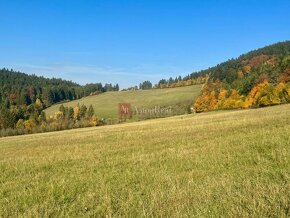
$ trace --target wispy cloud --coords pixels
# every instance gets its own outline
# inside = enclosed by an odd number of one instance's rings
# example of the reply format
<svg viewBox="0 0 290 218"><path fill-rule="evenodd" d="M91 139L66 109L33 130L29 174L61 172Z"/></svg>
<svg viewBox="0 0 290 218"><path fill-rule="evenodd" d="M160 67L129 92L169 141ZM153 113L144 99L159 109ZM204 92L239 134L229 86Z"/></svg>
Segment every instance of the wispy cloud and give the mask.
<svg viewBox="0 0 290 218"><path fill-rule="evenodd" d="M17 66L28 70L33 73L38 72L54 72L58 74L69 73L77 74L77 75L85 73L87 74L90 73L96 75L106 75L111 74L109 75L124 76L142 76L142 73L146 74L144 76L152 77L156 77L164 75L165 74L157 74L145 72L143 71L147 71L149 67L145 65L141 65L136 67L129 68L131 69L116 68L109 66L103 66L103 67L92 65L62 64L44 65L22 64Z"/></svg>
<svg viewBox="0 0 290 218"><path fill-rule="evenodd" d="M119 83L122 88L130 86L136 85L145 80L149 80L155 83L159 80L163 78L167 78L169 76L177 76L177 72L181 70L173 66L160 66L145 64L140 65L127 68L121 68L109 66L100 66L87 64L67 63L55 63L51 64L39 65L27 63L24 63L13 66L16 70L25 71L23 72L39 75L52 78L50 77L62 78L75 81L82 84L89 83L99 82L106 83Z"/></svg>

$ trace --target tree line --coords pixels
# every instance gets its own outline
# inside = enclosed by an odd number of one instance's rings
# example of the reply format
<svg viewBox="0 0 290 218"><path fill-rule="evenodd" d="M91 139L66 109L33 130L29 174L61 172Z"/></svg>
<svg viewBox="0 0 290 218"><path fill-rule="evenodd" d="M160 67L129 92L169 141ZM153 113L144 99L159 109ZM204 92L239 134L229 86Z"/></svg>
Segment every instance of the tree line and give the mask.
<svg viewBox="0 0 290 218"><path fill-rule="evenodd" d="M5 115L11 117L3 122L8 122L5 129L0 130L0 136L7 136L27 134L34 133L46 132L77 128L86 127L90 127L105 124L105 121L101 119L101 121L96 115L93 106L91 105L88 107L84 105L78 105L74 107L65 107L62 105L60 106L58 111L53 115L48 117L45 114L41 109L40 101L38 99L36 105L38 105L39 115L37 118L33 117L26 119L20 116L16 113L9 113L9 110L5 110ZM15 126L14 126L13 122L16 122ZM9 120L11 122L9 125Z"/></svg>
<svg viewBox="0 0 290 218"><path fill-rule="evenodd" d="M139 86L135 86L127 88L128 89L123 89L123 91L130 90L138 90L155 89L170 88L183 87L193 85L198 85L206 83L208 76L206 73L202 73L198 72L186 76L182 78L181 76L177 77L174 80L171 76L169 79L161 79L158 83L154 85L149 81L147 80L139 84Z"/></svg>

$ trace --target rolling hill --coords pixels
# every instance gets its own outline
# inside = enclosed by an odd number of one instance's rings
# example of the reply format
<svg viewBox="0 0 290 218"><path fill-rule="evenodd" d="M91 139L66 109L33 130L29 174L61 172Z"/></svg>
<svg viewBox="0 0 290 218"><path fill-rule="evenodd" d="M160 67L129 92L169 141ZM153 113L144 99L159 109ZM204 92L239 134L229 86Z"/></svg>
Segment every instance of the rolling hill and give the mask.
<svg viewBox="0 0 290 218"><path fill-rule="evenodd" d="M201 85L194 85L190 86L175 88L158 89L144 90L126 91L114 92L108 92L97 95L87 97L77 100L69 102L62 104L66 107L74 107L78 104L82 105L83 104L88 107L91 103L93 105L96 115L100 118L105 118L118 119L118 103L131 103L132 108L136 107L152 108L156 106L159 107L172 107L172 115L183 114L187 113L190 106L195 99L200 93ZM50 107L45 110L47 116L54 115L58 110L60 106L59 104Z"/></svg>
<svg viewBox="0 0 290 218"><path fill-rule="evenodd" d="M231 111L222 111L180 116L114 125L4 138L0 138L0 217L289 217L290 194L290 134L290 104L258 109Z"/></svg>
<svg viewBox="0 0 290 218"><path fill-rule="evenodd" d="M179 77L175 79L162 80L153 87L161 89L115 92L119 90L119 85L106 84L103 86L99 83L82 86L72 82L59 79L49 79L25 74L4 69L0 70L0 136L2 136L51 131L116 123L120 121L118 117L118 103L130 103L133 110L131 121L185 114L192 108L197 112L201 112L213 110L243 108L253 108L290 103L290 41L281 42L255 50L202 71L193 73L183 78ZM171 111L167 113L151 113L133 114L138 107L138 111L159 109ZM146 89L152 86L151 81L145 81L143 85ZM60 106L58 102L65 102L63 110L58 112ZM202 86L193 84L204 84ZM87 109L91 104L93 107Z"/></svg>

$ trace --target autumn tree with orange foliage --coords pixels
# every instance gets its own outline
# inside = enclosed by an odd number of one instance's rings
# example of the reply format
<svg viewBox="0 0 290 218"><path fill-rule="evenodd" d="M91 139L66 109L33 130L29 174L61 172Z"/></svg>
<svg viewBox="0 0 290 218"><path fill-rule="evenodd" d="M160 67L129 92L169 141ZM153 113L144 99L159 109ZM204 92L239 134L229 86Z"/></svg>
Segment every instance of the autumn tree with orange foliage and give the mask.
<svg viewBox="0 0 290 218"><path fill-rule="evenodd" d="M247 108L263 106L278 105L276 104L289 103L290 101L290 84L280 83L277 85L273 85L266 80L254 86L246 97L240 94L237 90L233 89L229 91L222 87L217 94L215 91L206 91L200 96L198 98L194 104L194 108L196 112L200 112L213 110L224 109Z"/></svg>
<svg viewBox="0 0 290 218"><path fill-rule="evenodd" d="M232 88L230 96L224 100L223 104L220 109L227 109L242 108L243 104L243 96L240 96L237 90L233 89Z"/></svg>
<svg viewBox="0 0 290 218"><path fill-rule="evenodd" d="M253 107L252 106L257 104L259 98L261 93L264 89L266 87L269 85L269 82L265 80L264 82L260 83L253 87L246 99L243 106L245 108Z"/></svg>

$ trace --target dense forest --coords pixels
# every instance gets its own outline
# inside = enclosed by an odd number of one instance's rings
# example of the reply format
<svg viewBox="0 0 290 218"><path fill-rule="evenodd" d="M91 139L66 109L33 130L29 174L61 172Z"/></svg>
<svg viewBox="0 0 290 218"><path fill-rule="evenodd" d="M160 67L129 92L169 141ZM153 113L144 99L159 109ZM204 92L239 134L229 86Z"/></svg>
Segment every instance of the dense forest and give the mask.
<svg viewBox="0 0 290 218"><path fill-rule="evenodd" d="M24 73L16 72L12 70L5 69L0 70L0 105L3 105L3 103L14 105L29 105L35 103L36 99L40 99L46 106L62 101L67 100L75 100L94 93L100 93L102 92L119 90L118 83L114 86L111 84L105 84L103 87L101 83L87 84L83 86L73 82L54 78L50 79L33 75L29 75Z"/></svg>
<svg viewBox="0 0 290 218"><path fill-rule="evenodd" d="M209 75L207 82L203 87L202 93L201 95L194 104L194 108L198 112L220 109L241 108L246 108L264 106L286 103L290 102L290 41L277 43L260 49L252 51L237 58L229 60L216 66L200 72L198 73Z"/></svg>
<svg viewBox="0 0 290 218"><path fill-rule="evenodd" d="M46 120L46 117L43 111L46 107L59 102L78 99L89 95L93 95L108 91L119 91L119 85L105 84L104 87L101 83L87 84L83 86L73 82L54 78L50 79L34 75L30 75L12 70L5 69L0 70L0 129L13 129L17 126L17 122L20 120L27 123L33 123L36 125L40 124Z"/></svg>

